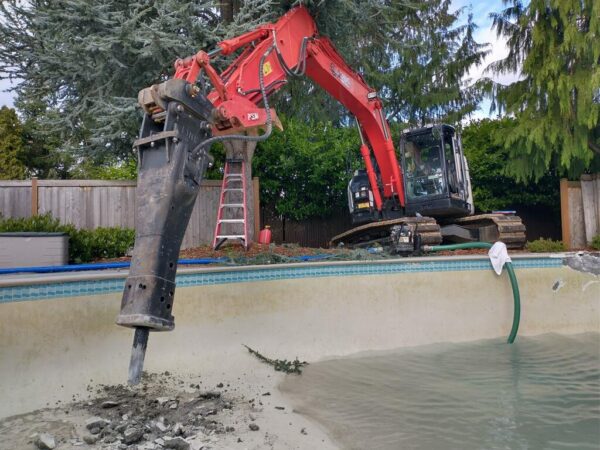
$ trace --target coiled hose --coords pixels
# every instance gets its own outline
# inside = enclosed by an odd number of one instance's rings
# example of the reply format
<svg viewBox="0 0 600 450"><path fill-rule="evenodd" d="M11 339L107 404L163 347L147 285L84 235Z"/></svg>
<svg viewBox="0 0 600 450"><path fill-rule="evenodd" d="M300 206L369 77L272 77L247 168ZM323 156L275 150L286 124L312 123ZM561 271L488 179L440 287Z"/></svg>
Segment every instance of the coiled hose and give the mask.
<svg viewBox="0 0 600 450"><path fill-rule="evenodd" d="M505 265L510 280L513 293L514 304L513 321L511 330L507 340L508 344L512 344L516 338L520 322L520 312L521 308L520 301L520 295L519 288L515 272L511 262L506 262ZM465 243L448 245L426 246L424 250L433 252L440 251L448 251L464 249L474 249L479 248L490 249L492 244L485 242L475 242L471 243Z"/></svg>

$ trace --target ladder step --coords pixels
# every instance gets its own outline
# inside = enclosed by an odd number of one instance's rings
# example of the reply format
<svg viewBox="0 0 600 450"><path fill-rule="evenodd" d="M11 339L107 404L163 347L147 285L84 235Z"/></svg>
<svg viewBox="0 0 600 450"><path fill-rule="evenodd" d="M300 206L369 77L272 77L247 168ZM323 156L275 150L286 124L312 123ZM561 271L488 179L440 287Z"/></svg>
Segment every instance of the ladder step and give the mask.
<svg viewBox="0 0 600 450"><path fill-rule="evenodd" d="M246 250L248 247L248 239L247 204L245 168L245 162L241 159L227 159L225 164L218 213L218 218L216 224L213 243L213 249L217 249L228 239L235 240L239 240ZM239 214L240 211L231 211L232 218L222 218L223 212L228 209L240 209L243 214ZM224 231L223 227L229 226L235 229ZM238 163L239 167L232 164ZM225 231L232 234L224 234Z"/></svg>

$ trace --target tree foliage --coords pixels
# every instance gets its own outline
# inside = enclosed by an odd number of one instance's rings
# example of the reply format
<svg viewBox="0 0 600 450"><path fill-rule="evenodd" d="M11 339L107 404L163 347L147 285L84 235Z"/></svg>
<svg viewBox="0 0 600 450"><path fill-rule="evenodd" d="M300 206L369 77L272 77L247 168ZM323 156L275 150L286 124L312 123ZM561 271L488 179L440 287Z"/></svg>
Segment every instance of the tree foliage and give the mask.
<svg viewBox="0 0 600 450"><path fill-rule="evenodd" d="M0 179L20 179L25 178L26 173L26 169L21 160L24 146L23 137L23 128L14 109L3 106L0 110Z"/></svg>
<svg viewBox="0 0 600 450"><path fill-rule="evenodd" d="M20 101L25 103L42 101L48 108L47 114L40 116L45 128L60 135L64 145L75 150L91 150L96 153L127 154L138 129L141 116L136 105L137 93L140 89L160 80L170 74L173 61L178 57L187 55L216 41L218 35L213 32L218 22L207 0L185 1L136 1L110 0L99 2L84 0L59 0L55 1L35 0L8 0L0 3L0 72L19 80L17 91Z"/></svg>
<svg viewBox="0 0 600 450"><path fill-rule="evenodd" d="M305 2L317 21L321 32L331 38L351 65L364 75L369 83L380 89L392 119L419 122L444 118L459 119L474 109L479 95L479 88L466 86L462 78L472 65L480 62L483 52L472 36L473 24L457 26L458 13L449 13L449 0L403 1L377 0L333 0L329 1L255 0L108 0L101 2L86 0L7 0L0 3L0 73L18 80L17 91L20 111L35 111L38 125L30 127L32 135L60 143L60 148L77 157L77 161L69 161L58 153L52 155L62 166L53 176L63 176L65 168L80 161L82 155L101 165L106 157L121 159L131 157L131 144L138 131L141 115L135 103L138 90L171 75L175 58L189 55L201 48L210 48L220 39L240 34L266 21L275 19L292 6ZM292 80L275 103L283 113L307 119L331 121L335 124L347 124L347 116L339 104L306 80ZM47 155L48 149L38 148L38 154ZM215 64L224 65L229 59L220 59Z"/></svg>
<svg viewBox="0 0 600 450"><path fill-rule="evenodd" d="M316 20L320 33L330 37L346 61L364 77L368 84L377 89L385 104L388 120L417 125L444 120L455 123L474 111L485 92L485 86L465 78L470 69L482 62L487 46L476 42L473 35L476 28L470 17L461 25L463 10L450 12L450 0L402 1L376 0L332 0L326 2L310 0L304 2ZM292 80L281 96L279 107L286 114L347 124L347 112L334 100L308 80ZM300 2L283 2L284 7Z"/></svg>
<svg viewBox="0 0 600 450"><path fill-rule="evenodd" d="M362 164L359 160L359 138L355 130L342 127L335 127L331 123L307 122L297 119L283 117L284 132L274 131L271 138L259 144L253 160L253 173L260 178L261 194L261 202L287 218L299 220L311 217L325 217L346 206L346 187L354 169Z"/></svg>
<svg viewBox="0 0 600 450"><path fill-rule="evenodd" d="M501 13L493 14L493 24L498 35L507 39L509 53L507 57L491 66L492 71L499 73L520 71L521 79L507 86L496 86L496 95L500 109L516 118L516 124L504 144L510 155L509 170L517 179L540 178L553 164L574 176L591 167L600 160L600 30L600 2L593 0L532 0L527 4L521 0L504 0L506 7Z"/></svg>
<svg viewBox="0 0 600 450"><path fill-rule="evenodd" d="M65 179L73 176L73 171L77 165L77 155L63 146L62 133L56 130L52 131L46 127L45 120L58 120L61 112L48 108L42 101L35 101L25 102L17 101L15 105L19 111L23 129L24 147L22 153L22 162L26 166L28 175L46 179Z"/></svg>
<svg viewBox="0 0 600 450"><path fill-rule="evenodd" d="M510 162L511 152L504 145L504 141L518 125L516 120L509 118L496 120L486 119L470 123L462 131L462 140L465 154L468 159L475 206L480 211L487 211L511 208L521 205L535 206L536 205L545 206L554 211L558 210L560 203L558 188L560 178L554 173L548 171L536 181L518 182L510 176L507 168Z"/></svg>

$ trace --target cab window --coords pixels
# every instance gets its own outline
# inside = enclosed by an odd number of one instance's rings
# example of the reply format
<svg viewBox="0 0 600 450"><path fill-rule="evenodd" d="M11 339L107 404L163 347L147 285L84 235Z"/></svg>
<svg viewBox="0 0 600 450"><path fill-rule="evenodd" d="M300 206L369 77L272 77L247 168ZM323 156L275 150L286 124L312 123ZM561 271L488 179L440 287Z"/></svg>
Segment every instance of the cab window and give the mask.
<svg viewBox="0 0 600 450"><path fill-rule="evenodd" d="M407 191L407 196L412 199L417 199L425 196L443 194L445 190L445 184L443 172L443 163L441 157L440 139L428 133L423 135L411 136L405 141L405 172Z"/></svg>

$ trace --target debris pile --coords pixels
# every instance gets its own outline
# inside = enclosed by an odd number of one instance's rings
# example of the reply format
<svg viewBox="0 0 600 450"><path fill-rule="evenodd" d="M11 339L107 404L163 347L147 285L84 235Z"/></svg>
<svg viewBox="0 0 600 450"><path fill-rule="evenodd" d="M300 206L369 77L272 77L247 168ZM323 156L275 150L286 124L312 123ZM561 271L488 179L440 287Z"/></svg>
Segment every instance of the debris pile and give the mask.
<svg viewBox="0 0 600 450"><path fill-rule="evenodd" d="M215 417L224 410L232 409L232 403L224 399L219 391L202 391L199 385L191 385L186 389L173 395L166 395L168 376L148 383L144 378L141 386L133 388L124 385L110 386L102 386L97 390L98 397L92 401L82 402L81 406L93 415L85 422L86 433L81 437L87 445L102 444L120 444L116 448L161 449L187 450L191 448L191 441L202 443L202 447L216 441L215 436L221 434L234 431L233 427L226 427Z"/></svg>
<svg viewBox="0 0 600 450"><path fill-rule="evenodd" d="M232 395L222 383L217 384L214 390L205 390L198 384L186 382L165 372L159 375L144 375L140 384L134 387L123 385L88 387L88 392L94 398L74 402L55 409L44 410L55 420L60 420L56 413L64 414L61 429L52 429L41 421L37 432L29 436L27 448L44 450L86 448L109 450L161 450L165 449L184 450L206 450L219 447L219 441L226 439L225 434L241 443L242 439L234 435L236 430L233 425L252 432L260 428L254 422L255 418L238 411L235 418L233 412L234 406L240 406L240 400L254 411L254 401L243 400ZM71 423L70 428L65 425L65 418ZM22 419L14 418L17 423L21 423ZM245 419L240 420L240 413L244 415ZM0 448L4 447L0 438ZM252 421L250 426L245 422Z"/></svg>

